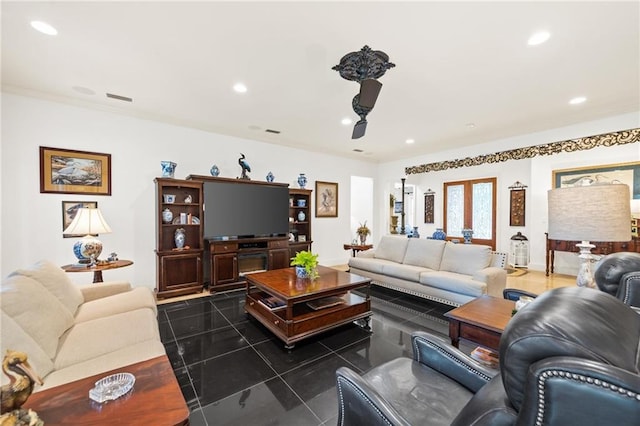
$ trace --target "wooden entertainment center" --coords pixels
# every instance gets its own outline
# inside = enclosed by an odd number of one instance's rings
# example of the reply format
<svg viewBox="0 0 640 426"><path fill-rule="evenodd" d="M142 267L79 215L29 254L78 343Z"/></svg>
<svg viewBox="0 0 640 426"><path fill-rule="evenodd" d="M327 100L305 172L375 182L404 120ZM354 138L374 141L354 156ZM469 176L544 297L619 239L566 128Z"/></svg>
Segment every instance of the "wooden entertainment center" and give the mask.
<svg viewBox="0 0 640 426"><path fill-rule="evenodd" d="M211 292L228 290L245 286L247 274L274 269L290 267L290 258L301 250L311 250L312 239L311 228L311 214L312 190L293 188L288 188L289 184L281 183L243 180L190 174L185 180L169 178L156 178L156 239L157 273L156 293L158 298L169 297L202 291L206 284ZM205 197L203 188L204 182L217 182L274 187L287 187L289 196L288 201L289 236L249 238L223 238L207 239L204 233L205 225ZM177 249L174 239L175 233L179 227L186 231L186 244L184 249ZM173 217L169 223L162 213L168 209ZM169 203L165 195L174 195L175 199ZM187 221L181 221L181 214L187 215Z"/></svg>

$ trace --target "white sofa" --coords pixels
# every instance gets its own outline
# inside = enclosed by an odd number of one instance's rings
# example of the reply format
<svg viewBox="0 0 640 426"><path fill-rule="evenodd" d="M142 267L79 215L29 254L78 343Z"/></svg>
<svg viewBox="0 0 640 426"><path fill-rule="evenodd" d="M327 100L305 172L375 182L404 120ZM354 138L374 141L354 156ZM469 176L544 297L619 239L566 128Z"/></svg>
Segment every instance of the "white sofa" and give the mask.
<svg viewBox="0 0 640 426"><path fill-rule="evenodd" d="M374 250L359 252L357 256L349 259L350 272L370 278L374 284L454 306L458 306L484 294L501 298L506 284L507 273L505 268L507 257L505 253L493 252L489 246L469 244L456 244L440 240L384 236Z"/></svg>
<svg viewBox="0 0 640 426"><path fill-rule="evenodd" d="M133 288L127 282L116 282L77 286L70 281L64 271L47 261L42 261L30 267L15 271L3 279L0 289L1 325L1 357L10 349L26 353L33 369L44 380L44 385L36 388L35 392L48 388L163 355L165 350L160 340L155 299L151 289L141 287ZM3 375L2 384L8 383L8 379Z"/></svg>

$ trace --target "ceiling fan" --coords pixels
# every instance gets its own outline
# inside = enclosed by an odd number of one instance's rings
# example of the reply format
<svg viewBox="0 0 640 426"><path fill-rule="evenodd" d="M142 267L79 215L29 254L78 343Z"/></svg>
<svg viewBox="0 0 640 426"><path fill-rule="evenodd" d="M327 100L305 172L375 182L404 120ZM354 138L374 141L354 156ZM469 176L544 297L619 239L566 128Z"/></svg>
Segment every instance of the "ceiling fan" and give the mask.
<svg viewBox="0 0 640 426"><path fill-rule="evenodd" d="M381 51L375 51L366 45L359 51L355 52L351 52L342 57L339 64L331 68L338 71L342 78L353 81L357 81L360 85L359 93L352 99L352 108L361 119L355 124L351 139L357 139L361 137L365 134L367 123L366 117L373 108L375 104L382 87L382 84L377 79L384 75L388 69L395 67L395 64L389 62L389 58L387 54Z"/></svg>

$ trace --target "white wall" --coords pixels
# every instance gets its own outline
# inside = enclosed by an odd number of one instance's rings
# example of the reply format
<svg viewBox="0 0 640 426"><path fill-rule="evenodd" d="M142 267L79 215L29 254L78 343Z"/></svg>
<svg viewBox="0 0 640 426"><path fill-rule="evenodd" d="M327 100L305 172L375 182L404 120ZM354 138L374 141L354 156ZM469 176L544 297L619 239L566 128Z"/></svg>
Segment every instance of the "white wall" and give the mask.
<svg viewBox="0 0 640 426"><path fill-rule="evenodd" d="M545 270L545 233L547 229L547 192L551 187L552 170L635 161L640 160L640 142L627 145L595 148L591 150L536 157L532 159L517 160L407 176L406 184L417 184L416 197L417 222L422 238L431 235L435 229L443 226L443 182L488 177L497 177L497 250L508 252L510 248L510 237L520 230L530 241L531 269ZM382 164L380 168L376 188L376 194L385 194L387 200L394 183L404 176L405 167L476 156L514 148L530 146L640 127L640 115L638 112L542 132L505 139L460 150L454 150ZM509 227L509 187L517 181L527 184L525 227ZM578 262L575 255L558 252L555 261L556 272L576 275ZM424 193L429 188L435 191L435 224L423 224ZM377 236L386 233L388 205L386 201L380 201ZM637 201L632 203L632 210L637 212L640 207Z"/></svg>
<svg viewBox="0 0 640 426"><path fill-rule="evenodd" d="M237 161L240 152L245 153L252 169L251 179L264 180L267 173L272 170L277 182L285 182L296 188L298 173L305 172L309 180L307 187L313 189L315 180L339 182L339 218L313 218L313 251L319 253L321 263L329 265L346 263L349 253L343 250L342 243L351 240L350 187L351 175L374 178L378 167L374 164L227 136L17 95L2 93L1 190L0 201L2 206L0 248L2 252L0 274L4 276L14 270L45 258L61 265L75 262L71 247L76 240L62 237L61 201L96 201L114 233L99 236L104 246L103 253L117 252L122 259L132 259L134 266L103 272L105 280L120 279L130 280L134 285L154 287L156 278L155 253L155 188L153 179L161 174L160 161L171 160L178 163L175 178L183 178L190 174L208 175L211 165L217 164L223 177L236 177L241 173ZM98 196L71 194L40 194L39 189L39 146L108 153L112 154L112 196ZM91 283L91 274L69 274L74 282Z"/></svg>
<svg viewBox="0 0 640 426"><path fill-rule="evenodd" d="M358 238L356 231L360 224L366 224L369 229L375 229L373 219L374 206L373 201L374 181L372 178L357 176L351 176L351 187L352 189L350 197L351 215L351 237L343 242L349 243ZM375 237L373 234L367 237L368 242Z"/></svg>

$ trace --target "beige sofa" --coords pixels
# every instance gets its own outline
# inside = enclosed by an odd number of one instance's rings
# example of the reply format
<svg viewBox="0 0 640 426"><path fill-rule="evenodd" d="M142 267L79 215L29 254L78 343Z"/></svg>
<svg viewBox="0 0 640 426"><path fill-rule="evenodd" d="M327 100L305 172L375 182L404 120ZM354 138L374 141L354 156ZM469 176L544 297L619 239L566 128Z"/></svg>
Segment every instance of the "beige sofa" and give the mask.
<svg viewBox="0 0 640 426"><path fill-rule="evenodd" d="M456 244L440 240L408 238L397 236L384 236L374 250L360 252L349 260L349 268L352 273L371 278L373 283L382 286L457 307L483 294L500 297L506 284L506 266L507 255L503 253L493 252L489 246L470 244Z"/></svg>
<svg viewBox="0 0 640 426"><path fill-rule="evenodd" d="M162 355L166 352L160 340L155 299L151 289L141 287L133 288L127 282L118 282L94 284L85 287L73 284L59 267L46 261L42 261L30 267L15 271L3 279L0 289L1 325L1 357L9 349L25 352L32 367L44 379L44 385L36 388L35 392ZM8 383L8 379L3 375L2 384Z"/></svg>

